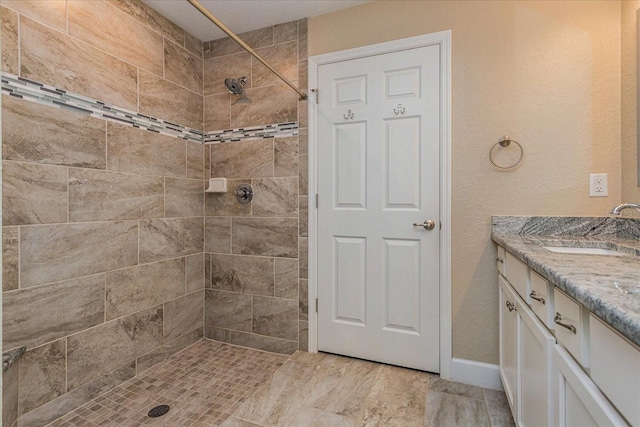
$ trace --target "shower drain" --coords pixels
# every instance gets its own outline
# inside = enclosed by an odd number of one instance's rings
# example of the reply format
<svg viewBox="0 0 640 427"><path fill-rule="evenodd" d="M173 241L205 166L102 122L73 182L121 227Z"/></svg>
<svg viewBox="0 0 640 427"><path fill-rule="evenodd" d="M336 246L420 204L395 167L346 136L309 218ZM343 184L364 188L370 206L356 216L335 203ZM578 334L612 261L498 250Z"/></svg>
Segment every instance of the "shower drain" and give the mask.
<svg viewBox="0 0 640 427"><path fill-rule="evenodd" d="M169 412L171 406L167 405L160 405L153 408L148 412L148 416L151 418L155 418L160 417L164 415Z"/></svg>

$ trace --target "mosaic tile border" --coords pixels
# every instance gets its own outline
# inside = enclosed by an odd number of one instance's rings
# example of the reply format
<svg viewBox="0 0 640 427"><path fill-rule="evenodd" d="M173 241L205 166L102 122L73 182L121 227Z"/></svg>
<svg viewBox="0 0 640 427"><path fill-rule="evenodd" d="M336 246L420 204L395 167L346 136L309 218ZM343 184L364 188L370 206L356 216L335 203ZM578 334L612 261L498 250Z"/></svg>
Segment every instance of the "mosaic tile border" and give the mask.
<svg viewBox="0 0 640 427"><path fill-rule="evenodd" d="M1 76L3 94L54 107L66 109L97 118L185 140L206 144L212 144L234 142L252 139L260 139L291 136L298 135L298 122L290 122L216 131L205 132L121 108L81 95L8 73L2 71Z"/></svg>

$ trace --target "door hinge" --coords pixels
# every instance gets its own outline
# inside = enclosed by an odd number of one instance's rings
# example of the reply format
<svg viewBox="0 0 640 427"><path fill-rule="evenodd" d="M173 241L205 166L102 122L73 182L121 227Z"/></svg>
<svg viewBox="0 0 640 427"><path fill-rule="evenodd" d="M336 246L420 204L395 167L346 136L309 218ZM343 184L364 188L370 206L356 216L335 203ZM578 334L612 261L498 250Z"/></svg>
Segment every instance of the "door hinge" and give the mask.
<svg viewBox="0 0 640 427"><path fill-rule="evenodd" d="M319 90L317 88L313 88L312 90L311 88L311 92L315 94L315 101L317 105L319 102Z"/></svg>
<svg viewBox="0 0 640 427"><path fill-rule="evenodd" d="M316 209L318 208L319 204L319 196L317 192L315 196L316 205Z"/></svg>
<svg viewBox="0 0 640 427"><path fill-rule="evenodd" d="M315 301L315 310L317 314L318 312L318 298L316 298Z"/></svg>

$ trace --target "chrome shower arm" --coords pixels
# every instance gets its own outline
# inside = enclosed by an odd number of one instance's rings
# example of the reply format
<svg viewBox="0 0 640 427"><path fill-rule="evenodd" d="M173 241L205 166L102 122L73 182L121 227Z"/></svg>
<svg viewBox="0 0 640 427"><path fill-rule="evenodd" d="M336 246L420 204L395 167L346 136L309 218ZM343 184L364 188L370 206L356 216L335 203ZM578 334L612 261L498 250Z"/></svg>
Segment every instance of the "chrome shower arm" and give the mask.
<svg viewBox="0 0 640 427"><path fill-rule="evenodd" d="M244 49L264 65L279 78L299 94L302 100L307 99L307 95L279 72L257 53L239 37L203 6L196 0L187 0L187 1L224 32Z"/></svg>

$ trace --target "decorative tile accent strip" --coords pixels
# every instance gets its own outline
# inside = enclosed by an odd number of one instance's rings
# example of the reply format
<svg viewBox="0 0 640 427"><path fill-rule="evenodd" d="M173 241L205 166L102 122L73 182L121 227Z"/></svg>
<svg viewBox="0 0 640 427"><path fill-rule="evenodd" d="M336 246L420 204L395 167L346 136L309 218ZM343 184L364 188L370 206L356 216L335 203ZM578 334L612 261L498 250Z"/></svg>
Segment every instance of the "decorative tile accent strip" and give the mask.
<svg viewBox="0 0 640 427"><path fill-rule="evenodd" d="M17 360L19 360L26 350L26 346L23 346L16 349L3 353L3 372L7 371Z"/></svg>
<svg viewBox="0 0 640 427"><path fill-rule="evenodd" d="M290 122L234 129L205 132L138 113L119 107L113 106L97 100L38 82L26 79L6 72L2 72L2 92L7 95L54 107L66 109L79 113L133 127L194 142L210 144L233 142L251 139L263 139L298 135L298 122Z"/></svg>
<svg viewBox="0 0 640 427"><path fill-rule="evenodd" d="M129 126L147 130L153 132L186 140L202 143L204 133L202 131L134 112L123 108L112 106L88 97L72 93L44 84L3 72L2 77L2 92L11 96L51 106L70 110L79 113Z"/></svg>
<svg viewBox="0 0 640 427"><path fill-rule="evenodd" d="M283 123L234 129L208 132L204 136L204 144L211 144L227 142L233 142L250 139L264 139L269 138L291 136L298 135L298 122Z"/></svg>

